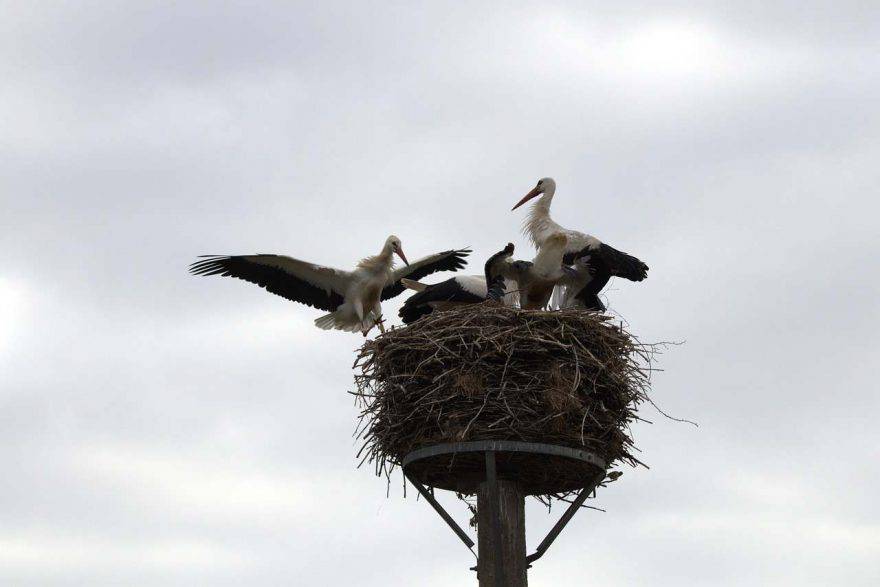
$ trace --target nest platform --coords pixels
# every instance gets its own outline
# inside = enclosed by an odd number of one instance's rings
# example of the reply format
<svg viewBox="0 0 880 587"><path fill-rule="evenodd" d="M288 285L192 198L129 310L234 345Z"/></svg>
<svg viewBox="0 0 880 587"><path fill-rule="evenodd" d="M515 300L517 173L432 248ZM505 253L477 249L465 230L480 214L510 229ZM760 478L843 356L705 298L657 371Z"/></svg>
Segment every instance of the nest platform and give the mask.
<svg viewBox="0 0 880 587"><path fill-rule="evenodd" d="M555 445L493 440L435 445L416 450L403 458L402 466L410 478L427 486L447 490L466 495L474 495L486 477L484 456L487 451L494 452L497 470L496 474L499 479L517 481L524 495L543 495L573 492L582 489L592 481L593 486L605 476L606 463L593 453Z"/></svg>

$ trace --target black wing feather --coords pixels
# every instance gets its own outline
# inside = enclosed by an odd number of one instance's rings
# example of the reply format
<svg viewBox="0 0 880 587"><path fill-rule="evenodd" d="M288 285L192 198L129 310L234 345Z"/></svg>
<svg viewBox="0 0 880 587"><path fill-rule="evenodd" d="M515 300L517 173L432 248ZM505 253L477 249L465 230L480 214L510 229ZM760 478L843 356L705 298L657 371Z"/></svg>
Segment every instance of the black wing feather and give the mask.
<svg viewBox="0 0 880 587"><path fill-rule="evenodd" d="M464 290L454 277L440 283L429 285L422 291L416 293L407 299L399 311L399 315L405 324L409 324L421 317L430 314L433 310L429 303L434 302L478 303L485 300L485 298Z"/></svg>
<svg viewBox="0 0 880 587"><path fill-rule="evenodd" d="M382 291L381 296L381 300L387 300L400 294L406 289L400 281L400 278L406 278L415 281L433 273L443 271L457 271L463 268L467 265L466 257L471 253L471 249L462 249L460 250L451 250L440 253L440 258L433 262L425 264L415 268L411 271L401 275L396 281L387 285Z"/></svg>
<svg viewBox="0 0 880 587"><path fill-rule="evenodd" d="M606 307L596 294L591 294L587 292L587 288L585 288L575 296L583 305L583 309L599 312L605 312Z"/></svg>
<svg viewBox="0 0 880 587"><path fill-rule="evenodd" d="M335 291L322 289L278 267L249 261L246 256L232 256L206 255L190 265L190 274L204 276L215 275L235 277L258 285L270 292L292 301L299 302L326 311L335 311L344 301L343 295ZM274 255L262 255L268 258L282 256Z"/></svg>
<svg viewBox="0 0 880 587"><path fill-rule="evenodd" d="M589 270L592 277L575 296L583 305L587 310L605 311L606 307L597 296L607 284L612 275L610 269L603 259L599 258L595 255L591 255L589 261Z"/></svg>
<svg viewBox="0 0 880 587"><path fill-rule="evenodd" d="M591 255L595 264L603 264L608 268L612 275L635 281L641 281L646 278L649 268L644 262L629 254L618 250L604 243L599 243L598 247L587 246L578 251L566 253L563 257L563 264L568 265L574 264L575 260L586 255Z"/></svg>
<svg viewBox="0 0 880 587"><path fill-rule="evenodd" d="M589 254L595 253L595 250L588 245L583 248L577 251L566 252L563 256L562 265L573 265L575 262L575 260Z"/></svg>
<svg viewBox="0 0 880 587"><path fill-rule="evenodd" d="M506 287L502 264L508 261L512 256L515 250L513 243L508 243L505 248L491 256L486 262L484 266L485 279L487 284L487 298L493 300L499 300L505 295Z"/></svg>
<svg viewBox="0 0 880 587"><path fill-rule="evenodd" d="M641 281L646 278L649 268L646 264L637 258L626 253L618 250L606 244L602 243L600 245L598 254L607 264L611 271L612 275L622 277L629 280L636 281Z"/></svg>

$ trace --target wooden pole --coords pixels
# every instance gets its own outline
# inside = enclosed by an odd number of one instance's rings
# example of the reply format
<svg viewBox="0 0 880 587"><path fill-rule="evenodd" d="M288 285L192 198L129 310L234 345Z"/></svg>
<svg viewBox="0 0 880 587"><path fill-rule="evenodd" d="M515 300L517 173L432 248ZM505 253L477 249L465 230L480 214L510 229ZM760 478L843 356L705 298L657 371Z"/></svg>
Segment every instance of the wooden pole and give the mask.
<svg viewBox="0 0 880 587"><path fill-rule="evenodd" d="M500 480L496 477L494 453L486 452L486 481L480 484L478 491L477 513L478 521L478 578L480 587L527 587L527 573L525 531L524 494L518 483L506 480Z"/></svg>

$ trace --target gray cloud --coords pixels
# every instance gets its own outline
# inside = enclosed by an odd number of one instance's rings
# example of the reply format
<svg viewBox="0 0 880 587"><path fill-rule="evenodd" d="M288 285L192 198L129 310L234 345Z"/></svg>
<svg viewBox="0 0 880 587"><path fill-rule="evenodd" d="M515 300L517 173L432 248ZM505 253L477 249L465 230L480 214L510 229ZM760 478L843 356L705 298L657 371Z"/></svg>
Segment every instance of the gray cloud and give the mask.
<svg viewBox="0 0 880 587"><path fill-rule="evenodd" d="M455 6L262 3L128 4L6 3L0 29L0 104L4 127L0 142L0 458L6 474L0 485L0 582L17 585L364 584L457 584L473 580L470 558L426 505L409 497L356 466L350 367L358 337L314 330L315 313L237 281L191 278L184 268L197 253L281 252L345 268L377 249L391 231L401 236L411 257L457 245L476 248L471 268L511 239L528 255L512 205L540 176L553 175L560 185L553 213L565 225L590 232L647 260L652 278L641 284L613 281L607 301L643 340L687 340L666 350L655 378L655 398L665 410L701 422L700 429L669 422L649 407L635 433L651 470L632 470L595 500L607 513L583 511L531 574L534 584L656 585L877 584L880 531L876 494L877 400L872 374L880 324L874 271L878 142L877 9L872 3L641 3L623 8L602 3ZM556 516L531 504L529 542L534 545ZM401 299L385 306L394 317Z"/></svg>

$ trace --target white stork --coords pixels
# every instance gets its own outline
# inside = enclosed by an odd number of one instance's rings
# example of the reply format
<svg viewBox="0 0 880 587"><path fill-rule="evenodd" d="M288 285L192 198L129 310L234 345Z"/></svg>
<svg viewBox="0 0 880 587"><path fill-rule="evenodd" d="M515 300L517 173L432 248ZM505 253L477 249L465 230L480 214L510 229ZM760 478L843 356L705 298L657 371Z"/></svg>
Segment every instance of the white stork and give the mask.
<svg viewBox="0 0 880 587"><path fill-rule="evenodd" d="M548 236L532 262L518 261L510 265L511 273L507 275L517 283L520 299L520 307L524 309L541 309L546 306L555 287L574 276L572 270L562 263L568 240L567 235L561 231Z"/></svg>
<svg viewBox="0 0 880 587"><path fill-rule="evenodd" d="M570 268L570 274L558 284L564 287L559 307L563 309L572 308L602 312L607 309L598 296L599 292L604 288L611 276L610 270L603 262L594 260L592 255L584 255L574 260L574 264Z"/></svg>
<svg viewBox="0 0 880 587"><path fill-rule="evenodd" d="M550 216L550 208L557 185L552 178L547 177L538 181L537 185L522 198L511 210L516 209L537 196L542 195L533 205L523 225L524 232L539 250L541 249L552 235L561 232L565 234L568 240L562 261L566 265L572 265L575 259L587 254L591 255L593 264L600 264L608 270L611 276L617 276L634 281L645 280L649 267L637 258L614 248L594 237L581 232L567 229L554 222Z"/></svg>
<svg viewBox="0 0 880 587"><path fill-rule="evenodd" d="M329 312L315 320L316 326L323 329L336 329L353 332L361 331L365 336L375 324L383 331L381 301L398 295L405 289L400 280L406 278L417 279L438 271L455 271L466 266L465 258L471 251L467 249L446 251L425 257L410 264L403 253L400 239L393 235L388 237L379 254L363 259L352 272L319 265L281 255L265 254L238 256L206 255L190 265L190 272L195 275L212 275L231 276L254 283L277 295ZM393 254L398 255L406 265L397 269L393 268Z"/></svg>
<svg viewBox="0 0 880 587"><path fill-rule="evenodd" d="M532 261L512 260L513 244L509 243L505 249L492 256L485 264L485 276L457 276L440 283L429 285L403 280L404 285L418 292L407 300L399 312L402 319L408 324L436 309L442 310L455 305L478 303L490 299L500 299L507 305L519 304L522 309L540 309L546 307L555 286L576 278L574 269L561 265L567 239L564 233L558 233L550 236ZM493 285L487 289L487 282Z"/></svg>
<svg viewBox="0 0 880 587"><path fill-rule="evenodd" d="M474 275L456 276L437 284L425 284L407 279L402 280L403 285L417 292L405 301L398 314L406 325L436 310L440 311L460 305L479 303L490 299L501 300L507 305L515 305L516 292L506 293L510 283L504 277L510 272L506 266L514 251L514 244L508 243L505 249L491 256L484 265L484 275Z"/></svg>

